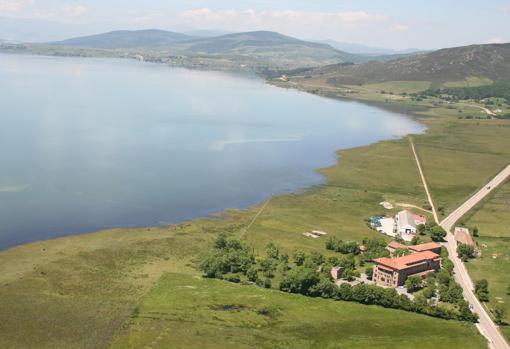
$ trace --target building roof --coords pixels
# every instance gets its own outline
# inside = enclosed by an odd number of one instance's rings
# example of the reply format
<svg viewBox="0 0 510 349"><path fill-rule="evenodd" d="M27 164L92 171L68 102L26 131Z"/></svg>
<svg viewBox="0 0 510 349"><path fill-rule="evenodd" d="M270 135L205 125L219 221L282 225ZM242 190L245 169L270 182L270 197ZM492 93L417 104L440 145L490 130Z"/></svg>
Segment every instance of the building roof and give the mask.
<svg viewBox="0 0 510 349"><path fill-rule="evenodd" d="M462 244L471 245L475 245L475 243L470 234L469 230L466 228L460 227L456 227L455 230L455 239L458 243Z"/></svg>
<svg viewBox="0 0 510 349"><path fill-rule="evenodd" d="M427 220L425 216L414 214L414 220L417 225L424 224L428 223L427 222Z"/></svg>
<svg viewBox="0 0 510 349"><path fill-rule="evenodd" d="M408 247L409 246L400 243L396 241L391 241L387 246L387 248L393 249L397 250L395 249L403 248L407 249Z"/></svg>
<svg viewBox="0 0 510 349"><path fill-rule="evenodd" d="M442 246L438 243L434 242L427 242L429 243L419 244L421 245L409 246L408 248L413 251L417 252L430 251L436 249L440 249L441 247Z"/></svg>
<svg viewBox="0 0 510 349"><path fill-rule="evenodd" d="M410 227L416 228L416 222L415 224L414 214L407 210L403 210L397 214L397 219L399 228L400 227L407 226L412 226Z"/></svg>
<svg viewBox="0 0 510 349"><path fill-rule="evenodd" d="M404 270L425 262L431 260L436 260L441 259L439 255L430 251L425 251L421 252L415 253L405 256L396 258L379 258L374 260L375 264L381 265L394 270Z"/></svg>

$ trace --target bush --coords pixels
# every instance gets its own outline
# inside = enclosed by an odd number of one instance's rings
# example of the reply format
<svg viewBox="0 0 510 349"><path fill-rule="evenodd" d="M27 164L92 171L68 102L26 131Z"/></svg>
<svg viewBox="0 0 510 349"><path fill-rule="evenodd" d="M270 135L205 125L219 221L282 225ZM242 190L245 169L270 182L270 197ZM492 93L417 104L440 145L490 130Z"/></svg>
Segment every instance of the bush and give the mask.
<svg viewBox="0 0 510 349"><path fill-rule="evenodd" d="M431 228L430 229L430 235L432 240L436 242L440 242L444 241L445 236L446 238L447 233L443 228L437 225L436 225Z"/></svg>
<svg viewBox="0 0 510 349"><path fill-rule="evenodd" d="M504 324L507 312L506 313L506 308L501 304L497 304L494 308L493 312L494 314L495 322L499 325L500 325Z"/></svg>
<svg viewBox="0 0 510 349"><path fill-rule="evenodd" d="M408 277L405 283L405 285L407 289L408 292L411 293L418 291L420 288L421 290L422 283L422 279L418 276L411 276L409 277Z"/></svg>
<svg viewBox="0 0 510 349"><path fill-rule="evenodd" d="M475 293L478 299L483 302L488 302L489 300L488 280L483 279L481 280L476 281L475 286Z"/></svg>
<svg viewBox="0 0 510 349"><path fill-rule="evenodd" d="M365 273L368 279L371 280L372 280L373 276L373 267L368 267L365 269Z"/></svg>
<svg viewBox="0 0 510 349"><path fill-rule="evenodd" d="M280 284L280 290L286 292L293 293L297 293L305 295L310 295L313 289L320 281L318 273L314 269L299 267L290 271L282 280Z"/></svg>
<svg viewBox="0 0 510 349"><path fill-rule="evenodd" d="M475 248L471 245L464 244L460 244L457 248L457 253L459 258L460 258L464 261L466 261L471 258L475 258Z"/></svg>
<svg viewBox="0 0 510 349"><path fill-rule="evenodd" d="M299 266L303 265L304 262L306 258L306 254L303 251L297 250L293 252L293 257L295 264Z"/></svg>

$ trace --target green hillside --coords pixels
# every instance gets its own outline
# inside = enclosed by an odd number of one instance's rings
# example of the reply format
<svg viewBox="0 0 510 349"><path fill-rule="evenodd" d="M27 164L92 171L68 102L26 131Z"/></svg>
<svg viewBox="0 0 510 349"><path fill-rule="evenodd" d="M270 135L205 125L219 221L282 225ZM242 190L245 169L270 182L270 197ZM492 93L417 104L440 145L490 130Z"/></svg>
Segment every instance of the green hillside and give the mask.
<svg viewBox="0 0 510 349"><path fill-rule="evenodd" d="M474 77L488 82L498 80L510 78L510 44L487 44L443 49L429 53L415 55L386 62L371 62L364 64L347 66L343 65L333 65L308 71L307 76L314 78L322 77L327 80L329 84L334 86L347 85L356 85L394 81L429 81L436 85L452 82L468 81Z"/></svg>
<svg viewBox="0 0 510 349"><path fill-rule="evenodd" d="M183 41L193 39L193 37L183 34L159 30L150 30L126 31L114 31L101 34L70 39L53 43L51 44L62 46L84 47L110 49L128 48L147 47L159 47L174 44Z"/></svg>

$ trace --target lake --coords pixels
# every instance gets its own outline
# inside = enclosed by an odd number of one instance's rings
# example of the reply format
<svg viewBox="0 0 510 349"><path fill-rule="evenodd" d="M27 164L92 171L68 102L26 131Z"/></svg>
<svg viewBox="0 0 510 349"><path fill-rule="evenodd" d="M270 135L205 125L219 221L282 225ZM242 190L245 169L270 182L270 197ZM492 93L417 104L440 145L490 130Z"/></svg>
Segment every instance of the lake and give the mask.
<svg viewBox="0 0 510 349"><path fill-rule="evenodd" d="M23 243L111 227L128 226L164 225L232 208L242 208L262 201L275 194L301 190L324 181L315 169L335 164L335 151L424 131L424 127L406 116L355 102L331 100L300 92L273 87L254 77L223 73L190 71L153 64L125 60L91 59L11 55L0 55L0 250Z"/></svg>

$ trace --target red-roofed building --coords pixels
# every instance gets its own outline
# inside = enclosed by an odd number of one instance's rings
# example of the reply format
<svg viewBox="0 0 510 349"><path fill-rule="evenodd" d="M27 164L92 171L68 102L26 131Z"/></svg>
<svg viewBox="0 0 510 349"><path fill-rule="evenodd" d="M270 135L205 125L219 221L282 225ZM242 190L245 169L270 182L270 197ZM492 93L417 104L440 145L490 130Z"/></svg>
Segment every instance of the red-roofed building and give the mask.
<svg viewBox="0 0 510 349"><path fill-rule="evenodd" d="M381 258L373 260L375 264L374 266L373 279L376 285L391 287L403 286L409 276L417 275L424 276L428 273L438 271L441 267L441 256L431 251L424 251L410 254L406 256L395 258Z"/></svg>
<svg viewBox="0 0 510 349"><path fill-rule="evenodd" d="M430 251L435 253L439 255L441 254L441 246L439 243L433 242L426 243L418 245L407 245L400 243L396 241L392 241L387 245L386 249L393 255L397 249L406 249L413 253L419 252Z"/></svg>
<svg viewBox="0 0 510 349"><path fill-rule="evenodd" d="M430 242L422 244L413 246L408 246L408 249L413 252L419 252L430 251L439 255L441 254L441 246L439 243L433 242Z"/></svg>
<svg viewBox="0 0 510 349"><path fill-rule="evenodd" d="M414 214L414 217L415 223L417 226L420 225L425 225L427 222L427 220L425 216Z"/></svg>
<svg viewBox="0 0 510 349"><path fill-rule="evenodd" d="M392 254L398 249L407 249L408 247L409 246L400 243L396 241L392 241L387 245L386 249Z"/></svg>

